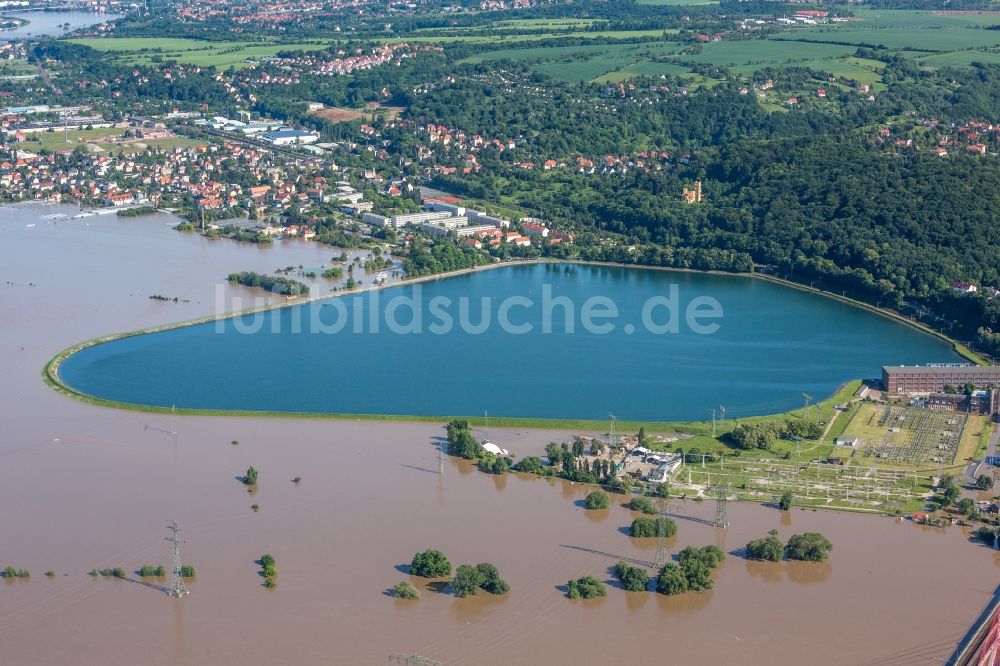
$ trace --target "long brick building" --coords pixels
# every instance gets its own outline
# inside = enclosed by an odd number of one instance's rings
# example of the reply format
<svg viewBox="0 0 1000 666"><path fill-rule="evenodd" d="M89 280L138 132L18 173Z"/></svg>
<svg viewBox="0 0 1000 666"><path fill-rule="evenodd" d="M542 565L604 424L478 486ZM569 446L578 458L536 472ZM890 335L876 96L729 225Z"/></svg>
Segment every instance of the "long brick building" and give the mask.
<svg viewBox="0 0 1000 666"><path fill-rule="evenodd" d="M882 382L886 391L891 394L922 394L941 393L946 385L950 385L960 390L967 383L971 383L981 390L991 386L1000 387L1000 366L954 365L942 365L910 366L884 366L882 372Z"/></svg>

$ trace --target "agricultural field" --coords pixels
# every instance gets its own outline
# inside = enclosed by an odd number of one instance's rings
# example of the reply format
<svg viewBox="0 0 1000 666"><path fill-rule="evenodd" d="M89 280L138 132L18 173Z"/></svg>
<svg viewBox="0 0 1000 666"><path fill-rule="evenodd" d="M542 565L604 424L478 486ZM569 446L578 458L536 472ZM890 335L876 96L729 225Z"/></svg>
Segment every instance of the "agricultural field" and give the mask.
<svg viewBox="0 0 1000 666"><path fill-rule="evenodd" d="M653 42L549 47L512 48L476 54L463 59L462 64L506 59L535 63L532 69L562 81L619 82L642 76L670 75L688 79L692 84L711 85L716 81L695 74L690 67L696 65L714 65L727 68L735 74L749 76L765 67L800 66L873 85L879 83L883 63L854 57L856 47L845 45L782 40L778 41L760 39L710 43L703 46L694 54L678 55L686 46L675 42Z"/></svg>
<svg viewBox="0 0 1000 666"><path fill-rule="evenodd" d="M622 41L659 38L665 35L676 34L676 30L667 29L637 30L572 31L529 34L498 34L494 30L488 34L481 32L468 32L461 34L448 34L448 30L435 29L409 36L387 39L386 42L408 42L447 43L460 42L478 44L487 44L533 42L548 39L571 37L585 39L604 39Z"/></svg>
<svg viewBox="0 0 1000 666"><path fill-rule="evenodd" d="M688 62L729 67L737 66L759 69L765 67L831 60L852 55L857 51L855 47L830 44L761 40L745 40L743 41L725 41L706 44L699 53L681 56L676 59Z"/></svg>
<svg viewBox="0 0 1000 666"><path fill-rule="evenodd" d="M666 42L647 42L645 43L523 48L507 49L477 54L464 59L461 63L473 63L506 59L534 63L533 69L561 81L572 82L600 80L610 80L602 77L645 61L652 57L672 55L681 49L681 44ZM622 80L633 76L627 75L615 80ZM681 71L688 71L682 67Z"/></svg>
<svg viewBox="0 0 1000 666"><path fill-rule="evenodd" d="M872 10L858 9L853 11L855 20L848 24L853 27L876 28L953 28L982 27L1000 25L1000 12L994 13L965 14L956 12L926 11L914 10Z"/></svg>
<svg viewBox="0 0 1000 666"><path fill-rule="evenodd" d="M922 54L916 58L917 63L922 66L938 68L950 66L957 67L968 66L975 62L987 64L1000 64L1000 51L970 50L963 50L929 55Z"/></svg>
<svg viewBox="0 0 1000 666"><path fill-rule="evenodd" d="M244 66L249 61L275 56L279 52L291 50L320 50L327 47L329 42L315 41L288 43L269 43L238 41L213 42L179 38L81 38L68 40L110 54L121 63L146 65L156 62L176 61L183 64L203 66L214 66L221 69Z"/></svg>
<svg viewBox="0 0 1000 666"><path fill-rule="evenodd" d="M775 35L772 40L781 41L855 45L894 50L927 51L952 51L972 48L1000 46L1000 31L976 29L946 28L892 28L876 29L857 27L854 23L850 25L796 30L792 32Z"/></svg>

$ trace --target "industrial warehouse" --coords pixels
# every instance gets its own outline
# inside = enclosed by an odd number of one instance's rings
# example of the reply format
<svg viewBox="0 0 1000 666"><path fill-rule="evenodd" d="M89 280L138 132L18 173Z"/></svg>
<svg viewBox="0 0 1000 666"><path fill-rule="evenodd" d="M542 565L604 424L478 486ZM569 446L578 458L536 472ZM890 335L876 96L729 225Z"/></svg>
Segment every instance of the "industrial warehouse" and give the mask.
<svg viewBox="0 0 1000 666"><path fill-rule="evenodd" d="M962 411L995 416L1000 410L1000 366L986 366L955 364L917 366L884 366L882 370L882 385L888 395L905 395L916 398L918 405L932 409Z"/></svg>

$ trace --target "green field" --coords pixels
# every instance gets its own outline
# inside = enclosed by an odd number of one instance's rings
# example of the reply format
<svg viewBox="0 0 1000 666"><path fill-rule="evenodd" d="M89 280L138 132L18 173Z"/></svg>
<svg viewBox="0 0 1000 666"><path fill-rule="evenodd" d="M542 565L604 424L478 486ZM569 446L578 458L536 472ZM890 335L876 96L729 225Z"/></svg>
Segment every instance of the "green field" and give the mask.
<svg viewBox="0 0 1000 666"><path fill-rule="evenodd" d="M54 152L60 151L73 150L81 146L95 146L104 151L112 153L131 152L146 150L141 146L160 148L171 148L177 146L186 146L198 144L194 140L183 137L175 137L163 139L157 139L141 142L142 146L135 144L120 144L99 140L105 138L122 136L124 129L111 127L86 130L71 130L67 132L59 131L37 133L30 135L28 141L20 142L16 144L19 149L35 152L42 150L46 150ZM96 141L82 142L81 139L96 139Z"/></svg>
<svg viewBox="0 0 1000 666"><path fill-rule="evenodd" d="M67 41L88 46L99 51L112 54L120 63L149 65L158 57L162 62L173 61L185 64L223 68L243 66L246 61L275 56L279 52L289 50L321 50L329 44L323 41L283 43L268 43L237 41L212 42L200 40L177 38L81 38Z"/></svg>
<svg viewBox="0 0 1000 666"><path fill-rule="evenodd" d="M979 62L987 64L1000 64L1000 51L966 50L929 55L920 55L916 61L921 65L930 67L961 66L967 66L974 62Z"/></svg>
<svg viewBox="0 0 1000 666"><path fill-rule="evenodd" d="M890 28L921 28L934 27L957 28L987 26L1000 24L1000 13L994 14L944 14L927 11L909 10L875 10L855 9L854 14L857 21L853 21L849 24L853 27Z"/></svg>
<svg viewBox="0 0 1000 666"><path fill-rule="evenodd" d="M477 54L464 59L461 63L473 63L505 59L517 61L536 62L532 69L561 81L572 82L599 80L610 80L605 77L619 70L627 71L632 66L645 61L650 57L675 54L682 46L668 42L649 42L644 43L524 48L506 49ZM613 80L629 79L636 74L629 74ZM678 71L688 72L686 68L680 67Z"/></svg>
<svg viewBox="0 0 1000 666"><path fill-rule="evenodd" d="M696 63L723 66L752 66L758 68L783 64L831 59L851 55L857 50L853 47L830 44L784 41L760 40L746 40L742 41L725 41L706 44L699 53L680 57L677 59Z"/></svg>
<svg viewBox="0 0 1000 666"><path fill-rule="evenodd" d="M638 4L657 5L670 5L674 6L693 5L699 5L718 4L717 0L638 0Z"/></svg>
<svg viewBox="0 0 1000 666"><path fill-rule="evenodd" d="M843 26L845 27L826 27L819 29L799 30L774 36L774 40L807 43L818 42L836 44L847 44L894 50L934 51L948 51L980 47L993 47L1000 46L1000 31L972 29L926 28L899 28L871 29Z"/></svg>
<svg viewBox="0 0 1000 666"><path fill-rule="evenodd" d="M626 66L595 79L596 82L618 82L641 76L648 76L657 77L665 75L691 79L697 79L701 78L687 67L676 63L644 60Z"/></svg>
<svg viewBox="0 0 1000 666"><path fill-rule="evenodd" d="M666 34L676 34L676 30L653 29L655 30L635 30L577 31L529 34L498 34L494 31L490 34L477 33L461 34L437 34L433 31L384 40L388 42L416 42L439 43L465 42L479 44L513 43L539 41L547 39L571 37L584 39L633 40L645 38L658 38Z"/></svg>

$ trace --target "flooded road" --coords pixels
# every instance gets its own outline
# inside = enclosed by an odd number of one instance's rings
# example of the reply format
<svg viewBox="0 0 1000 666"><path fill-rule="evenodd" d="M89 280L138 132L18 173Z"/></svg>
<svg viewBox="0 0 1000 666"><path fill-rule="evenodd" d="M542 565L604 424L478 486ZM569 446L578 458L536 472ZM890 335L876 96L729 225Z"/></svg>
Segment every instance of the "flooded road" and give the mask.
<svg viewBox="0 0 1000 666"><path fill-rule="evenodd" d="M88 337L210 314L219 277L236 270L266 270L332 255L329 248L300 244L263 249L172 232L163 219L106 220L87 227L25 227L48 210L0 210L0 306L5 314L0 331L0 535L0 565L30 569L31 580L0 582L0 662L15 664L382 664L394 652L417 653L452 665L589 663L617 659L678 663L861 664L940 664L991 596L1000 578L997 553L970 541L958 528L935 530L879 517L797 510L786 514L756 505L729 505L730 530L713 529L714 503L678 502L678 535L670 540L672 553L687 545L716 544L730 554L715 574L716 590L674 598L610 588L606 599L569 602L559 588L569 579L590 574L610 581L608 569L620 558L646 564L655 557L655 540L632 540L623 531L634 515L616 503L607 511L587 512L578 505L590 488L559 481L482 474L463 461L446 459L444 476L437 475L440 425L316 420L172 417L97 408L62 397L40 382L41 367L57 351ZM442 549L454 564L492 561L512 587L503 599L485 593L463 600L424 588L420 602L398 602L383 593L401 579L414 552L431 547ZM179 602L136 580L91 579L91 568L169 564L168 519L182 523L184 561L197 567L191 595ZM774 527L784 539L797 531L822 531L835 545L828 564L749 563L737 551ZM539 452L560 433L491 430L492 439L521 456ZM265 552L276 558L278 588L264 590L255 560ZM259 489L252 495L236 480L251 464L260 471ZM155 293L188 300L174 304L148 300Z"/></svg>

